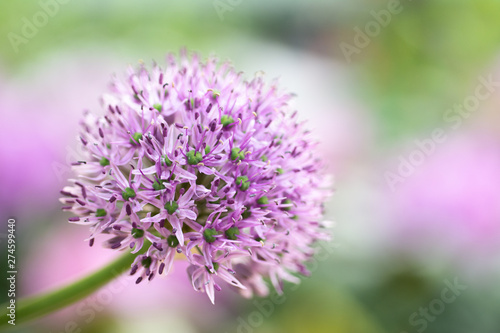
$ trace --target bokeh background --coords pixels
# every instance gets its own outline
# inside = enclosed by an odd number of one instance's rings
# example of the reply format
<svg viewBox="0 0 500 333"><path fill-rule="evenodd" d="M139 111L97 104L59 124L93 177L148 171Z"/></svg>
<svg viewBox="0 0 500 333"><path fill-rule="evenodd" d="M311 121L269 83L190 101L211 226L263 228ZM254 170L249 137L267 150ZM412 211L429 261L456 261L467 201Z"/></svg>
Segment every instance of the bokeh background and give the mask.
<svg viewBox="0 0 500 333"><path fill-rule="evenodd" d="M321 245L317 259L309 264L313 273L298 286L286 285L284 297L247 300L225 291L213 307L206 296L192 291L180 261L171 276L138 286L125 277L78 304L16 330L20 332L218 332L457 333L496 333L500 332L500 83L500 2L494 0L311 0L307 1L279 0L129 1L117 0L1 1L0 7L0 171L1 253L6 253L6 218L17 218L18 291L27 296L76 279L114 259L111 251L85 245L86 228L68 224L58 202L59 191L71 174L67 165L78 156L77 123L84 109L99 110L99 98L114 72L120 74L130 64L162 62L166 53L182 48L230 60L250 78L259 70L269 78L280 77L281 85L296 93L295 105L316 135L329 172L335 174L335 194L327 208L327 218L336 220L333 242ZM1 259L2 275L6 263Z"/></svg>

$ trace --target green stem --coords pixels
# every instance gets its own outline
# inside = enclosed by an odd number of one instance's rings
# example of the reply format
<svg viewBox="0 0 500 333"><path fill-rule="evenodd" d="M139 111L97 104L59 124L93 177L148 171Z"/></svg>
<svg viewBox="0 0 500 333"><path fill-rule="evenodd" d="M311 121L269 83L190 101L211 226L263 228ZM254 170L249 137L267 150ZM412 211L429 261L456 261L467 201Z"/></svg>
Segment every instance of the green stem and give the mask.
<svg viewBox="0 0 500 333"><path fill-rule="evenodd" d="M143 249L134 255L128 252L118 258L107 266L73 283L56 290L51 291L41 295L37 295L27 298L19 300L16 304L15 322L16 326L12 326L7 322L11 319L7 316L9 303L1 304L0 313L0 331L8 326L14 327L26 322L46 315L70 305L90 295L123 273L130 268L135 258L146 251L148 247L143 245Z"/></svg>

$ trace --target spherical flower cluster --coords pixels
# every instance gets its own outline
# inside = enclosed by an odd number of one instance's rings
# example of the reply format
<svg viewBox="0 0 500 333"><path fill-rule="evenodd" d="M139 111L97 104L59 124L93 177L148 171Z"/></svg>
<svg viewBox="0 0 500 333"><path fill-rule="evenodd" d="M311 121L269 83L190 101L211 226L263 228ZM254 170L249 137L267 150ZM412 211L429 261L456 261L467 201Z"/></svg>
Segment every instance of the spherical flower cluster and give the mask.
<svg viewBox="0 0 500 333"><path fill-rule="evenodd" d="M130 272L138 275L137 283L169 272L175 256L184 256L189 262L188 274L195 290L206 292L212 302L222 280L238 288L244 296L265 295L269 292L265 279L269 279L280 293L283 280L298 282L295 273L308 274L304 263L315 253L311 244L320 239L328 239L326 223L322 221L323 205L330 193L314 152L314 143L289 109L290 95L280 92L274 83L267 86L260 76L247 83L229 64L212 59L203 62L196 56L181 52L180 58L168 55L166 69L155 64L149 72L143 65L138 70L130 69L126 80L114 79L110 93L102 98L106 114L99 118L87 112L82 125L81 141L89 156L73 164L78 178L62 190L64 209L76 214L68 221L91 227L90 246L98 234L111 235L105 244L112 249L130 251L138 254Z"/></svg>

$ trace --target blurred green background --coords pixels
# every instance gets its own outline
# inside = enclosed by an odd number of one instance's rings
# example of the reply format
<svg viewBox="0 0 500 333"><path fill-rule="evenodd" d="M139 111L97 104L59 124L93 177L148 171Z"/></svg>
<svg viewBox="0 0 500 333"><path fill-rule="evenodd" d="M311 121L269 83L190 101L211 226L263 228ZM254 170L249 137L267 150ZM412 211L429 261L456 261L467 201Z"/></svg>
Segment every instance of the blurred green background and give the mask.
<svg viewBox="0 0 500 333"><path fill-rule="evenodd" d="M500 332L500 289L498 285L500 250L500 94L481 86L479 78L500 77L500 1L490 0L398 0L398 13L389 11L392 1L330 0L297 1L293 0L124 1L120 0L20 1L3 1L0 5L0 125L2 141L0 170L2 222L10 215L18 219L18 260L20 268L18 287L22 295L34 293L87 272L110 260L79 242L87 234L83 227L68 226L67 216L59 212L58 192L70 174L65 166L75 156L77 123L83 109L97 109L99 97L113 73L123 73L128 64L163 62L165 54L184 47L205 57L211 54L230 60L250 78L260 69L270 78L279 77L282 86L296 93L296 107L316 134L329 171L335 174L335 194L327 208L327 218L336 222L332 244L323 244L318 259L311 263L312 276L298 286L286 285L284 297L246 300L229 293L214 307L204 298L193 293L182 270L171 279L139 287L127 286L125 295L116 295L91 317L74 308L16 330L20 332L133 332L139 331L180 332L313 332L366 333L377 332L496 333ZM469 113L460 114L461 124L454 129L445 116L449 110L473 96L478 87L489 92ZM389 180L413 154L421 154L423 161L410 165L412 171L393 187ZM448 303L443 296L455 280L467 287ZM446 132L445 142L429 141L436 128ZM358 50L346 58L345 44ZM427 142L427 150L414 141ZM1 247L5 252L5 238L1 237ZM372 33L365 32L371 23Z"/></svg>

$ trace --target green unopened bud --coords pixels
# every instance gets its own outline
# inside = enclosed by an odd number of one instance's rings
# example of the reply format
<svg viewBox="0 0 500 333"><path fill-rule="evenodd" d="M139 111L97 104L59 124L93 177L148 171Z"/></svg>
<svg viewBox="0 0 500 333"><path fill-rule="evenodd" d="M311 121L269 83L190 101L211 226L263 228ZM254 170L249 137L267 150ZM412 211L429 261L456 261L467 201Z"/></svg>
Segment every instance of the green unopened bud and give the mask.
<svg viewBox="0 0 500 333"><path fill-rule="evenodd" d="M168 246L174 248L178 246L179 244L179 242L176 236L175 235L171 235L167 237L167 242Z"/></svg>
<svg viewBox="0 0 500 333"><path fill-rule="evenodd" d="M170 201L166 203L165 203L164 207L170 215L176 212L178 208L178 203L174 201Z"/></svg>
<svg viewBox="0 0 500 333"><path fill-rule="evenodd" d="M133 228L131 233L133 237L137 239L138 238L139 238L143 237L144 233L144 230L135 228Z"/></svg>
<svg viewBox="0 0 500 333"><path fill-rule="evenodd" d="M225 233L226 237L231 240L237 240L236 234L237 235L239 235L240 234L240 230L236 227L232 227L225 231Z"/></svg>
<svg viewBox="0 0 500 333"><path fill-rule="evenodd" d="M250 207L246 207L246 209L242 214L243 219L246 219L250 217L251 216L251 212Z"/></svg>
<svg viewBox="0 0 500 333"><path fill-rule="evenodd" d="M236 182L237 186L239 186L242 191L247 191L250 186L250 182L247 176L240 176L236 178Z"/></svg>
<svg viewBox="0 0 500 333"><path fill-rule="evenodd" d="M243 182L244 182L248 181L248 177L246 176L240 176L236 178L236 182L238 186L241 186Z"/></svg>
<svg viewBox="0 0 500 333"><path fill-rule="evenodd" d="M122 192L122 196L125 201L127 201L131 198L135 198L136 194L134 190L132 188L128 187Z"/></svg>
<svg viewBox="0 0 500 333"><path fill-rule="evenodd" d="M260 205L266 205L270 202L269 201L267 196L264 196L260 198L257 201L257 203Z"/></svg>
<svg viewBox="0 0 500 333"><path fill-rule="evenodd" d="M280 175L284 173L284 170L281 168L279 168L275 171Z"/></svg>
<svg viewBox="0 0 500 333"><path fill-rule="evenodd" d="M281 203L287 205L294 203L291 200L287 199L286 199ZM288 207L282 207L281 209L285 211L290 211L292 207L290 206L286 206Z"/></svg>
<svg viewBox="0 0 500 333"><path fill-rule="evenodd" d="M149 257L144 258L141 262L142 266L146 268L149 268L152 262L152 258L148 256Z"/></svg>
<svg viewBox="0 0 500 333"><path fill-rule="evenodd" d="M250 186L250 182L248 180L247 182L243 182L240 188L241 188L242 191L246 191L248 190Z"/></svg>
<svg viewBox="0 0 500 333"><path fill-rule="evenodd" d="M99 162L101 166L106 166L110 164L110 162L106 157L102 157L100 160L100 162Z"/></svg>
<svg viewBox="0 0 500 333"><path fill-rule="evenodd" d="M189 151L186 155L188 164L193 165L195 165L201 162L203 158L201 152L196 152L193 150L191 151Z"/></svg>
<svg viewBox="0 0 500 333"><path fill-rule="evenodd" d="M134 144L138 144L140 142L138 141L142 139L142 133L138 132L137 132L133 134L131 140L130 138L130 143L136 145Z"/></svg>
<svg viewBox="0 0 500 333"><path fill-rule="evenodd" d="M222 123L223 127L226 127L231 124L234 123L234 119L230 116L224 115L222 115L221 120L221 125Z"/></svg>
<svg viewBox="0 0 500 333"><path fill-rule="evenodd" d="M154 108L159 112L163 111L162 110L162 105L160 104L154 104L153 107Z"/></svg>
<svg viewBox="0 0 500 333"><path fill-rule="evenodd" d="M231 154L231 160L235 160L238 159L239 154L241 150L240 148L234 147L233 149L232 147Z"/></svg>
<svg viewBox="0 0 500 333"><path fill-rule="evenodd" d="M205 150L205 154L207 154L211 151L211 147L207 145L207 147L206 145L204 152Z"/></svg>
<svg viewBox="0 0 500 333"><path fill-rule="evenodd" d="M98 217L103 217L107 215L107 213L105 209L100 208L96 210L95 216Z"/></svg>
<svg viewBox="0 0 500 333"><path fill-rule="evenodd" d="M164 163L167 165L165 166L170 166L174 163L166 156L168 155L164 155L163 157Z"/></svg>
<svg viewBox="0 0 500 333"><path fill-rule="evenodd" d="M268 161L268 157L265 155L264 154L261 158L261 159L263 162L267 162Z"/></svg>
<svg viewBox="0 0 500 333"><path fill-rule="evenodd" d="M163 184L163 180L155 180L152 186L155 191L158 191L166 188L165 187Z"/></svg>
<svg viewBox="0 0 500 333"><path fill-rule="evenodd" d="M216 241L216 237L213 237L219 233L214 229L212 228L208 228L203 231L203 236L207 243L212 243Z"/></svg>
<svg viewBox="0 0 500 333"><path fill-rule="evenodd" d="M236 147L233 147L231 151L231 160L237 160L239 161L244 159L245 158L245 154L240 148Z"/></svg>

